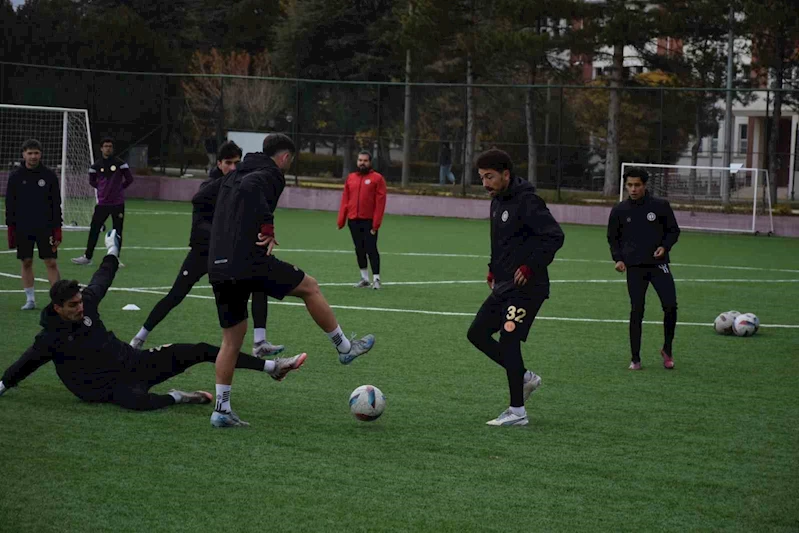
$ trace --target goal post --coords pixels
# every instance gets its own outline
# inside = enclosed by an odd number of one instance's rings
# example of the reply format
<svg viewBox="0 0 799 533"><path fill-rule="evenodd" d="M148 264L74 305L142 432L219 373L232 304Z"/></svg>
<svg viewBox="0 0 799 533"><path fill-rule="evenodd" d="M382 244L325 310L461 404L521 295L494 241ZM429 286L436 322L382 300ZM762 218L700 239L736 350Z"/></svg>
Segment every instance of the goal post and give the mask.
<svg viewBox="0 0 799 533"><path fill-rule="evenodd" d="M87 109L0 104L0 193L4 198L9 174L22 163L21 146L27 139L37 139L42 145L42 163L53 171L59 179L63 225L64 229L88 229L96 202L96 191L88 182L88 170L94 160L90 126Z"/></svg>
<svg viewBox="0 0 799 533"><path fill-rule="evenodd" d="M681 228L693 230L759 234L759 233L774 234L769 175L766 169L748 168L735 164L728 167L680 165L666 165L646 163L624 162L621 167L619 202L625 198L624 174L631 167L642 167L649 175L647 190L655 196L668 200L672 206ZM723 201L725 189L729 200L727 204Z"/></svg>

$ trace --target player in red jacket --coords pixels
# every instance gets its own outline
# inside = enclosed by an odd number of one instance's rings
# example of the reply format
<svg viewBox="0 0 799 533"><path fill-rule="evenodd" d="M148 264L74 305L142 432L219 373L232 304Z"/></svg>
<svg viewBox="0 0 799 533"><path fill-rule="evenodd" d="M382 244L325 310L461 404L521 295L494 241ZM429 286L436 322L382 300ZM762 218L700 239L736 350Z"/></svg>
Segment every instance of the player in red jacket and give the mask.
<svg viewBox="0 0 799 533"><path fill-rule="evenodd" d="M380 258L377 246L378 231L381 225L385 210L387 191L384 177L372 169L372 158L370 152L364 150L359 153L357 163L358 171L349 174L346 180L337 221L338 228L342 229L346 222L350 229L355 247L357 260L362 279L354 286L360 288L369 287L367 260L371 264L373 276L372 289L380 289Z"/></svg>

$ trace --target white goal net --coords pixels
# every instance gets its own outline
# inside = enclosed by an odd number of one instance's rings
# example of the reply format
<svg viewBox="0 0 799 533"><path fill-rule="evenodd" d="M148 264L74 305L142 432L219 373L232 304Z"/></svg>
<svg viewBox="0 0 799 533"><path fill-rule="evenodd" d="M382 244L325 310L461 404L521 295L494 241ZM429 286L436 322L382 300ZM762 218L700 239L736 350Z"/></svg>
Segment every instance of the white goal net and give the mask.
<svg viewBox="0 0 799 533"><path fill-rule="evenodd" d="M763 234L771 235L774 231L767 170L750 168L733 165L729 168L723 167L677 165L665 165L625 162L621 168L621 177L631 167L642 167L649 175L647 189L651 195L669 200L681 228L711 231ZM620 201L627 197L623 177L620 184Z"/></svg>
<svg viewBox="0 0 799 533"><path fill-rule="evenodd" d="M88 229L96 202L96 190L89 185L88 170L93 161L93 152L87 110L0 104L0 195L5 199L8 175L17 166L22 164L21 147L27 139L37 139L42 145L42 163L53 171L60 180L62 208L64 228Z"/></svg>

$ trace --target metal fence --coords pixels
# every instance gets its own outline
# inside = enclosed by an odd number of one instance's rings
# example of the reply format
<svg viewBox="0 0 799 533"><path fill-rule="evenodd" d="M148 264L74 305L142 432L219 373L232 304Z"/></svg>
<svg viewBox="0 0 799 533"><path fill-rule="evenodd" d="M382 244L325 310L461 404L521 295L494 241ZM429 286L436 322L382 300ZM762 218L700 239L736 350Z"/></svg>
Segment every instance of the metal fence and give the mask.
<svg viewBox="0 0 799 533"><path fill-rule="evenodd" d="M401 180L405 84L354 82L98 71L0 63L0 103L57 106L88 109L94 141L106 136L114 137L123 156L134 147L146 146L149 168L138 171L181 174L188 169L204 169L209 165L207 151L219 145L231 131L288 133L302 149L291 173L303 178L339 178L353 167L358 148L372 151L376 168L391 181ZM542 86L474 85L475 153L496 145L512 154L518 174L526 176L532 163L539 188L599 190L603 183L609 89L597 86ZM692 164L691 147L696 138L695 124L716 121L723 110L724 92L710 89L629 86L621 92L620 160L668 164ZM465 151L466 85L413 84L410 168L411 182L431 183L449 182L441 169L449 154L456 183L462 183ZM769 106L773 106L773 91L738 89L732 161L766 169L769 126ZM797 146L795 110L785 105L778 146L779 185L787 190ZM721 166L723 138L704 130L694 158L696 164ZM0 154L4 164L19 154ZM528 119L532 125L532 139L528 139ZM787 95L799 100L799 91Z"/></svg>

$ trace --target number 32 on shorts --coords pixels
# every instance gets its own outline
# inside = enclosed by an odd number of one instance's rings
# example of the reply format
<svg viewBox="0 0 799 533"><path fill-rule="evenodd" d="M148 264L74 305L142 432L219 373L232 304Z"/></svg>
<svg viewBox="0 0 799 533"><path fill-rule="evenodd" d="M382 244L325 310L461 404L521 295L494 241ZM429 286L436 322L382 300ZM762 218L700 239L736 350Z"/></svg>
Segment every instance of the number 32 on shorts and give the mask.
<svg viewBox="0 0 799 533"><path fill-rule="evenodd" d="M523 308L518 308L512 305L508 307L506 318L509 321L513 321L517 323L522 323L524 318L526 317L527 311Z"/></svg>

